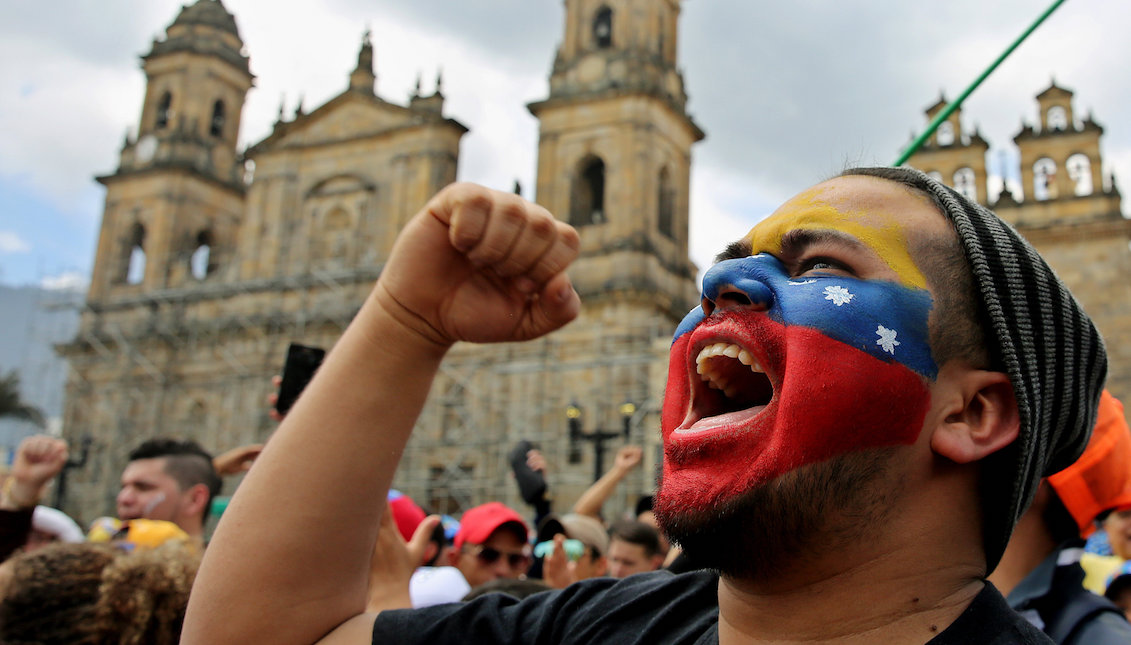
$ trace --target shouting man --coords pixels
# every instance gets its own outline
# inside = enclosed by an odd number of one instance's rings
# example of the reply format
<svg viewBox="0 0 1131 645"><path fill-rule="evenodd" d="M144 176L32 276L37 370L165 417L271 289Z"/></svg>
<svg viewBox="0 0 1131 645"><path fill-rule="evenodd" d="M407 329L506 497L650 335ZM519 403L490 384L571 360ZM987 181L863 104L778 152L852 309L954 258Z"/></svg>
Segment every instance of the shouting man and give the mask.
<svg viewBox="0 0 1131 645"><path fill-rule="evenodd" d="M1043 634L1010 610L986 579L1042 476L1070 464L1086 444L1107 364L1101 341L1089 320L1036 252L996 216L915 170L864 168L820 184L790 200L726 250L705 278L702 302L675 331L662 421L665 461L655 509L663 529L697 561L714 569L675 576L667 572L590 580L520 601L494 594L469 603L364 615L367 567L383 505L356 499L382 500L440 361L454 342L525 341L558 328L577 315L580 303L564 272L576 254L577 234L543 209L511 195L460 184L441 191L405 228L371 296L241 487L215 536L200 573L186 620L184 643L554 642L559 643L1047 643ZM277 525L319 525L315 534L278 537Z"/></svg>

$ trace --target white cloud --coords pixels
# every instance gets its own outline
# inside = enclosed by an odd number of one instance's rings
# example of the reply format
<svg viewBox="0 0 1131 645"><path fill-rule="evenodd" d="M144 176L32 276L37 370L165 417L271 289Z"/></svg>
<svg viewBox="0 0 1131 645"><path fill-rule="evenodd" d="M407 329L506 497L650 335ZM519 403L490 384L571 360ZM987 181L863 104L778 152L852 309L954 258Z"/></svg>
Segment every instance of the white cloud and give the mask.
<svg viewBox="0 0 1131 645"><path fill-rule="evenodd" d="M44 289L62 291L75 291L84 290L88 284L89 278L85 274L75 271L69 271L53 276L46 277L41 280L40 286Z"/></svg>
<svg viewBox="0 0 1131 645"><path fill-rule="evenodd" d="M9 231L0 231L0 253L25 253L31 250L31 246L16 233Z"/></svg>
<svg viewBox="0 0 1131 645"><path fill-rule="evenodd" d="M1037 10L1023 0L959 0L937 5L846 0L812 11L812 3L756 3L718 0L685 3L680 20L680 64L691 98L688 108L708 138L693 149L692 257L700 265L786 197L847 164L889 163L925 121L922 111L943 88L951 99L1031 21ZM228 0L225 5L235 14L257 78L242 115L242 143L252 143L268 135L284 94L289 118L300 94L308 111L344 89L365 27L372 28L380 96L403 104L420 72L430 93L437 70L443 68L446 114L472 128L461 148L459 178L506 189L519 177L529 198L536 164L537 124L523 104L545 97L554 52L563 35L561 3L497 0L490 3L450 3L445 0L331 0L315 9L299 0ZM113 171L124 132L137 124L145 78L136 61L175 18L183 0L155 0L143 3L79 3L62 13L51 3L7 2L0 28L0 59L21 62L0 67L0 112L11 127L0 128L0 175L13 177L37 196L95 223L100 189L90 176ZM1097 0L1081 4L1066 3L967 101L963 115L968 130L977 124L992 146L989 162L997 178L1001 150L1014 159L1012 140L1022 118L1033 121L1036 96L1051 78L1076 91L1078 112L1093 110L1104 127L1105 169L1131 178L1131 122L1124 115L1131 89L1117 62L1131 56L1131 41L1122 35L1126 0Z"/></svg>

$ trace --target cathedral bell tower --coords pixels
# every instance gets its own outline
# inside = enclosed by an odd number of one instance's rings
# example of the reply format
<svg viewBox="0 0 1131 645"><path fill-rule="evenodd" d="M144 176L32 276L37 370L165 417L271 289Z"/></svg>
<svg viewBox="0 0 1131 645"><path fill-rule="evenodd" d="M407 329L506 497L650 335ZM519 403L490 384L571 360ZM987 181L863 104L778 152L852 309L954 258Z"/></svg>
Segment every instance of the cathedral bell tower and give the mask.
<svg viewBox="0 0 1131 645"><path fill-rule="evenodd" d="M536 200L560 218L579 228L582 253L570 273L576 288L589 305L609 299L641 299L677 321L698 302L695 267L688 258L688 219L691 146L705 136L685 110L687 98L676 60L680 0L566 0L565 34L553 64L549 97L527 106L540 122Z"/></svg>
<svg viewBox="0 0 1131 645"><path fill-rule="evenodd" d="M219 0L199 0L183 7L163 38L154 41L150 52L141 57L147 83L136 137L127 135L116 172L97 179L107 187L106 202L88 301L95 305L116 294L131 296L206 280L221 272L232 251L245 191L242 162L237 147L242 108L253 79L235 20Z"/></svg>

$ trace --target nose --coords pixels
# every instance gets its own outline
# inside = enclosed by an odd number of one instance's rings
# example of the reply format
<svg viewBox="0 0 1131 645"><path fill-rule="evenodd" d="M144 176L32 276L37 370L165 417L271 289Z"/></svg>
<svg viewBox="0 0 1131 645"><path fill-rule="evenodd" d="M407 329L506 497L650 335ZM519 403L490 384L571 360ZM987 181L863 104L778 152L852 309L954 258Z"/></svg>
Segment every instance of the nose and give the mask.
<svg viewBox="0 0 1131 645"><path fill-rule="evenodd" d="M116 498L116 504L119 509L133 506L136 500L136 497L128 487L126 488L122 488Z"/></svg>
<svg viewBox="0 0 1131 645"><path fill-rule="evenodd" d="M728 260L718 263L705 274L703 284L702 309L706 315L710 315L715 309L765 311L773 305L774 296L770 288L757 273L756 257Z"/></svg>
<svg viewBox="0 0 1131 645"><path fill-rule="evenodd" d="M508 561L508 556L504 554L496 562L493 568L493 572L496 578L505 578L512 577L512 569Z"/></svg>

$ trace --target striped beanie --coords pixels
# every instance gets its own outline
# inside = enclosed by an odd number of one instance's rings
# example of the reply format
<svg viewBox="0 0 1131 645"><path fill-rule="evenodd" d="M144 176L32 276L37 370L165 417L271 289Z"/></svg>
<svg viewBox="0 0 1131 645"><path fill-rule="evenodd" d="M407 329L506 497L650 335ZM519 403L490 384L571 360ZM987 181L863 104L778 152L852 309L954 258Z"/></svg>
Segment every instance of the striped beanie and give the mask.
<svg viewBox="0 0 1131 645"><path fill-rule="evenodd" d="M992 366L1008 374L1018 403L1020 430L1017 440L984 460L981 489L987 571L992 571L1003 553L1015 525L1034 497L1040 479L1072 464L1083 451L1096 418L1098 403L1108 367L1103 341L1088 316L1037 251L1010 226L988 210L918 170L903 167L851 169L844 174L877 176L914 187L931 197L955 227L973 278Z"/></svg>

